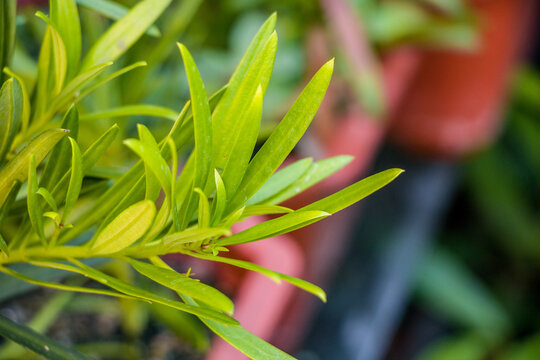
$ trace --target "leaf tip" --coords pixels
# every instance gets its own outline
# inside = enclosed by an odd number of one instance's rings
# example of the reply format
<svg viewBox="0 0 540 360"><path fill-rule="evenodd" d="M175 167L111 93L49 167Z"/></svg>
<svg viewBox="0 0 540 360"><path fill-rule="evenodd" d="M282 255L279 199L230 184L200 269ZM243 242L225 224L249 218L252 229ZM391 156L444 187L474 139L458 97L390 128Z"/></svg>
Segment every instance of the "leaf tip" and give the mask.
<svg viewBox="0 0 540 360"><path fill-rule="evenodd" d="M394 168L392 169L391 169L395 174L394 178L396 178L400 175L405 172L405 170L400 168Z"/></svg>
<svg viewBox="0 0 540 360"><path fill-rule="evenodd" d="M329 68L329 69L333 70L335 61L335 57L333 58L331 58L324 66Z"/></svg>
<svg viewBox="0 0 540 360"><path fill-rule="evenodd" d="M325 211L320 211L319 217L324 218L328 217L332 215L333 214Z"/></svg>
<svg viewBox="0 0 540 360"><path fill-rule="evenodd" d="M180 51L182 56L184 56L184 54L187 50L187 49L184 44L180 43L182 42L178 42L176 43Z"/></svg>

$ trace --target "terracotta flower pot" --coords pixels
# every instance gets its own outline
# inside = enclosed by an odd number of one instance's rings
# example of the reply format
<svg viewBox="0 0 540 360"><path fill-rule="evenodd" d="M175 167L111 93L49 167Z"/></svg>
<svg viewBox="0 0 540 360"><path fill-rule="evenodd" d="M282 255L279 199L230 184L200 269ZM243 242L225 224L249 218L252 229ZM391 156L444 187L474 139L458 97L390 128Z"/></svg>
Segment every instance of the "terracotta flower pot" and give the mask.
<svg viewBox="0 0 540 360"><path fill-rule="evenodd" d="M391 138L398 144L412 151L426 155L448 158L459 158L487 145L493 140L500 128L500 112L504 102L504 96L509 74L517 58L532 3L530 0L495 0L475 2L475 10L479 15L481 38L480 48L472 53L460 53L448 51L427 51L423 54L419 70L414 79L411 89L407 92L400 108L395 112L390 129Z"/></svg>

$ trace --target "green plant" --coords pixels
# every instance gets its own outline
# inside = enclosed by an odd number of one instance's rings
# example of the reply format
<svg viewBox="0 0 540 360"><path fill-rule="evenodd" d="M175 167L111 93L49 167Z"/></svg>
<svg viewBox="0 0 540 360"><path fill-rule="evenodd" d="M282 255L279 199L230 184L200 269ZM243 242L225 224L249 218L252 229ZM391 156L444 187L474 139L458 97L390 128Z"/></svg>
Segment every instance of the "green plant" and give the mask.
<svg viewBox="0 0 540 360"><path fill-rule="evenodd" d="M4 71L8 76L0 92L0 246L0 271L27 282L51 288L147 301L195 315L213 331L253 359L286 359L291 357L243 329L232 317L234 306L231 300L218 290L195 279L191 275L175 272L159 256L171 253L180 253L200 259L224 263L262 273L276 281L287 281L325 300L324 291L313 284L243 261L220 256L229 246L260 240L291 231L320 220L356 202L392 181L403 170L391 169L374 175L310 205L294 210L277 205L344 167L351 159L345 155L315 162L304 158L304 171L277 170L305 132L324 96L333 70L333 59L322 66L275 129L253 157L261 119L263 98L271 75L277 46L274 14L262 25L226 86L209 98L192 56L183 45L178 44L189 83L191 99L176 116L169 133L158 142L145 125L137 125L138 139L126 139L123 143L141 159L122 176L96 175L95 164L113 142L118 130L115 124L83 152L76 139L89 135L80 131L79 101L101 85L142 64L136 63L103 77L97 77L130 47L152 24L171 0L143 0L116 22L81 59L81 36L75 0L50 0L50 17L37 13L47 24L38 62L37 84L31 97L23 80L7 67ZM48 358L55 359L84 359L88 357L0 316L0 334ZM129 265L143 276L178 293L180 300L165 297L99 270L91 259L117 260ZM66 281L59 283L40 280L13 268L19 262L33 268L62 270L67 273L82 275L99 283L103 287L91 287ZM285 214L233 235L229 230L234 223L257 214ZM12 13L3 11L3 31L14 31ZM187 158L182 171L178 171L179 158ZM8 53L12 42L4 42L4 53ZM150 108L149 113L160 112L161 108ZM14 7L14 0L4 2Z"/></svg>

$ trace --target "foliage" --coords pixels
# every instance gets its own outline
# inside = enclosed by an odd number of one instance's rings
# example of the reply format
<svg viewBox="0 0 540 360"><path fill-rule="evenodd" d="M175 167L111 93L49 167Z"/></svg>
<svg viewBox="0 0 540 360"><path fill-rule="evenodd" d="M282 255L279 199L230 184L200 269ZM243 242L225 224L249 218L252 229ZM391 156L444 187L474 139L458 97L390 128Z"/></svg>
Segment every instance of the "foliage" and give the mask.
<svg viewBox="0 0 540 360"><path fill-rule="evenodd" d="M96 163L113 143L119 131L116 125L111 126L89 146L82 146L80 140L90 135L83 121L93 121L81 103L84 98L116 78L145 64L140 61L116 70L113 64L146 32L156 32L152 25L171 0L143 0L128 11L114 13L118 20L99 37L85 54L81 53L80 15L75 0L50 0L50 16L37 12L46 26L39 54L34 87L8 67L3 70L8 77L0 91L1 122L0 157L0 271L26 282L62 290L114 296L122 299L141 300L195 315L216 333L253 359L287 359L291 357L244 330L232 316L235 307L226 295L187 274L177 273L158 257L175 252L214 262L222 262L261 273L277 281L287 281L325 300L324 291L315 285L250 263L221 256L230 246L254 241L285 233L323 219L360 200L389 183L403 171L398 169L386 170L303 208L293 210L276 205L342 168L351 159L340 157L314 162L306 160L277 171L307 129L326 92L333 70L333 59L324 64L307 85L285 116L258 150L254 152L259 132L264 96L271 76L277 49L276 16L271 15L258 31L226 86L209 98L192 55L184 45L178 44L188 81L191 99L180 112L153 106L138 107L149 114L175 118L168 134L158 141L146 126L137 124L138 137L122 141L140 160L120 177L111 169L96 168ZM0 333L51 359L83 359L88 357L52 341L27 328L0 316ZM131 267L146 278L177 293L180 299L167 296L100 270L90 260L113 259ZM101 287L69 282L52 282L27 275L15 266L21 263L34 267L81 275L100 283ZM285 214L231 236L231 226L252 214ZM109 152L109 162L122 167L124 159ZM126 116L134 113L132 108L115 109L118 115ZM10 54L12 41L5 41L3 53ZM179 158L187 158L182 170L178 170ZM2 25L12 32L12 18Z"/></svg>

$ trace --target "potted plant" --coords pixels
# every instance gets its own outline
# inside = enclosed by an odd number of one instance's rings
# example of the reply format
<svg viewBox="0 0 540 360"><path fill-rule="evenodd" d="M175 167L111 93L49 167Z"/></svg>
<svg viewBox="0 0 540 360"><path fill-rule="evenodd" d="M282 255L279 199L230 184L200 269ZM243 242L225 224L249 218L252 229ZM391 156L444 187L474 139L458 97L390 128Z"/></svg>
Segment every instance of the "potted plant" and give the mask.
<svg viewBox="0 0 540 360"><path fill-rule="evenodd" d="M13 70L5 69L7 76L0 91L2 130L0 162L0 271L23 281L55 289L111 296L160 304L196 316L214 332L253 359L287 359L291 357L247 331L233 317L234 303L220 291L195 279L191 273L178 273L159 257L175 252L210 262L223 263L262 273L272 279L288 282L325 300L324 291L315 285L243 260L222 256L230 247L284 234L328 217L388 184L403 171L398 169L384 171L297 210L276 205L313 184L306 172L321 180L344 165L340 159L327 159L325 169L303 160L304 171L276 171L305 132L323 98L333 70L333 59L322 66L260 149L252 156L259 129L264 94L271 74L276 51L275 14L267 20L256 35L226 87L209 98L192 56L184 45L178 44L189 83L191 99L178 114L167 135L158 142L145 125L137 124L138 138L125 139L122 143L140 159L129 170L117 178L92 168L113 142L119 128L114 125L86 148L81 148L79 140L89 136L79 117L80 100L100 85L136 67L131 65L102 78L97 77L135 42L169 4L170 0L145 0L140 2L115 23L81 57L81 39L77 6L74 0L50 0L50 16L38 13L47 24L38 62L37 83L32 97L23 80ZM0 334L47 358L64 359L87 359L85 355L1 315ZM130 267L148 280L174 291L179 297L166 297L101 270L93 260L117 261ZM45 272L50 269L83 276L76 281L50 282L30 275L15 264ZM253 215L284 214L231 235L230 229L236 223ZM189 154L182 170L178 171L179 154ZM13 43L5 42L3 53L8 54ZM90 279L101 286L87 286Z"/></svg>

